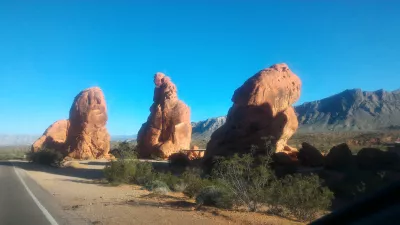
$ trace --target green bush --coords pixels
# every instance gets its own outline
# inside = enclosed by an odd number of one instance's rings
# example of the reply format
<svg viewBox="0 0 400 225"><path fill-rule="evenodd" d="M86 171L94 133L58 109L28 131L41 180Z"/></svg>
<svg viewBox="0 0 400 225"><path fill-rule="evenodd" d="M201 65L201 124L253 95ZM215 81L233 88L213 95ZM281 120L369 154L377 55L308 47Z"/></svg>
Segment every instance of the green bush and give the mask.
<svg viewBox="0 0 400 225"><path fill-rule="evenodd" d="M176 191L183 191L182 186L181 186L183 183L182 179L181 179L177 176L174 175L169 172L167 173L160 173L157 175L157 179L166 183L171 190Z"/></svg>
<svg viewBox="0 0 400 225"><path fill-rule="evenodd" d="M21 150L16 147L16 149L13 149L13 147L10 147L10 149L5 148L4 150L2 149L0 149L0 160L8 160L17 159L21 160L25 159L25 156L31 154L30 152L25 150Z"/></svg>
<svg viewBox="0 0 400 225"><path fill-rule="evenodd" d="M52 149L42 149L36 152L30 152L27 156L29 161L35 163L51 166L58 167L62 166L61 165L62 160L63 162L64 157L61 153Z"/></svg>
<svg viewBox="0 0 400 225"><path fill-rule="evenodd" d="M199 194L196 197L196 202L198 205L202 205L215 206L219 208L229 209L233 207L234 203L232 193L227 190L227 189L220 186L212 185L214 186L208 186L200 190Z"/></svg>
<svg viewBox="0 0 400 225"><path fill-rule="evenodd" d="M109 152L117 158L123 158L127 159L128 158L137 158L137 154L136 147L134 144L125 141L120 143L119 143L117 148L115 148L113 149Z"/></svg>
<svg viewBox="0 0 400 225"><path fill-rule="evenodd" d="M139 185L144 185L152 181L156 178L156 175L153 169L153 167L151 163L149 162L142 162L138 160L136 160L136 172L135 174L132 182Z"/></svg>
<svg viewBox="0 0 400 225"><path fill-rule="evenodd" d="M327 210L331 204L331 200L333 199L333 193L327 188L321 186L321 182L318 176L315 175L305 176L298 174L293 175L289 175L273 184L266 190L267 194L267 201L271 207L271 208L276 209L282 208L290 214L302 221L310 221L316 218L318 212Z"/></svg>
<svg viewBox="0 0 400 225"><path fill-rule="evenodd" d="M119 160L115 161L111 161L103 170L105 178L111 183L115 184L124 183L129 183L134 179L136 172L137 162L134 160Z"/></svg>
<svg viewBox="0 0 400 225"><path fill-rule="evenodd" d="M244 154L242 157L236 154L232 157L223 159L217 162L212 172L212 177L220 183L233 194L235 201L235 205L239 206L243 205L247 206L250 211L257 211L260 205L265 202L265 193L264 189L270 184L276 180L276 178L273 172L269 167L269 163L271 160L270 156L257 158L250 154Z"/></svg>
<svg viewBox="0 0 400 225"><path fill-rule="evenodd" d="M182 181L184 180L180 180L179 182L174 185L171 189L174 191L179 192L184 192L185 190L188 186L185 182Z"/></svg>
<svg viewBox="0 0 400 225"><path fill-rule="evenodd" d="M150 191L152 191L157 194L161 194L164 195L171 191L170 190L168 186L165 182L158 180L154 180L145 185L145 188Z"/></svg>
<svg viewBox="0 0 400 225"><path fill-rule="evenodd" d="M105 167L103 171L106 179L111 183L115 184L124 183L132 183L140 185L144 185L154 180L155 180L156 175L153 170L152 164L149 162L142 162L137 160L135 156L131 155L128 159L123 158L119 158L118 160L112 162Z"/></svg>
<svg viewBox="0 0 400 225"><path fill-rule="evenodd" d="M183 182L187 185L183 192L185 195L191 198L195 197L203 188L212 184L210 180L201 178L201 170L192 169L188 169L190 170L185 171L182 175Z"/></svg>

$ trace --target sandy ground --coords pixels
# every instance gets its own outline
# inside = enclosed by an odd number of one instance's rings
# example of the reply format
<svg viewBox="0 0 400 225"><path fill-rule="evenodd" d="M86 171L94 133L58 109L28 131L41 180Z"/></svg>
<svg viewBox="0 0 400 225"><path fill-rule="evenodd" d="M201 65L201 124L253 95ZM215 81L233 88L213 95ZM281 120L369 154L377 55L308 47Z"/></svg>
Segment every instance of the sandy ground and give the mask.
<svg viewBox="0 0 400 225"><path fill-rule="evenodd" d="M105 161L80 161L81 168L52 168L35 165L21 161L13 163L24 170L40 185L54 196L59 204L67 211L72 210L77 214L93 224L111 225L126 224L188 224L192 225L203 224L269 224L273 225L288 224L300 224L291 221L276 217L268 216L260 213L238 212L221 210L210 207L203 207L195 211L193 201L178 193L172 193L166 196L156 196L138 186L132 185L125 185L114 187L104 183L101 179L102 175L101 169L105 166Z"/></svg>

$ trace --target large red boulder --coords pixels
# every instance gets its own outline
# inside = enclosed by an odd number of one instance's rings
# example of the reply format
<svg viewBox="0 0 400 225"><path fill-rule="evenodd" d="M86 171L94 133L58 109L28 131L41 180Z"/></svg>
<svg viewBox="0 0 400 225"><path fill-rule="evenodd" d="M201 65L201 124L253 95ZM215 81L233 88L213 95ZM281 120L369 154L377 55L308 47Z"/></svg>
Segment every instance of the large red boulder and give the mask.
<svg viewBox="0 0 400 225"><path fill-rule="evenodd" d="M143 124L138 134L138 144L139 156L145 158L156 156L166 159L171 155L180 151L190 149L191 136L192 130L190 118L190 109L185 103L178 99L177 92L177 88L170 78L161 73L157 73L154 78L155 87L153 101L154 101L150 109L150 115L146 123Z"/></svg>
<svg viewBox="0 0 400 225"><path fill-rule="evenodd" d="M66 156L77 159L88 159L109 158L110 142L110 136L106 128L107 118L107 109L104 95L101 89L97 87L93 87L80 92L75 98L70 110L69 120L60 120L51 125L37 141L32 146L32 151L35 152L43 148L47 148L56 150L62 153Z"/></svg>
<svg viewBox="0 0 400 225"><path fill-rule="evenodd" d="M211 139L207 145L207 149L204 157L206 161L217 156L227 156L236 153L249 153L254 145L258 147L258 151L265 151L265 142L264 138L271 140L271 147L277 152L286 152L287 149L293 149L287 146L287 140L296 132L298 125L297 118L292 104L296 102L300 96L301 82L299 78L290 70L286 64L276 64L257 73L246 81L243 85L236 90L232 98L233 104L228 113L226 123L214 132Z"/></svg>
<svg viewBox="0 0 400 225"><path fill-rule="evenodd" d="M67 135L69 127L69 120L60 120L58 121L57 121L47 128L43 134L39 139L34 142L31 148L32 152L36 152L44 148L54 149L58 151L63 152L65 153L66 147L65 148L65 143L67 139Z"/></svg>
<svg viewBox="0 0 400 225"><path fill-rule="evenodd" d="M68 156L72 158L81 159L89 159L108 158L110 149L110 136L107 130L106 125L108 118L107 113L107 109L104 95L101 89L97 87L84 90L77 95L71 107L69 117L70 125L68 133L67 143L69 147Z"/></svg>

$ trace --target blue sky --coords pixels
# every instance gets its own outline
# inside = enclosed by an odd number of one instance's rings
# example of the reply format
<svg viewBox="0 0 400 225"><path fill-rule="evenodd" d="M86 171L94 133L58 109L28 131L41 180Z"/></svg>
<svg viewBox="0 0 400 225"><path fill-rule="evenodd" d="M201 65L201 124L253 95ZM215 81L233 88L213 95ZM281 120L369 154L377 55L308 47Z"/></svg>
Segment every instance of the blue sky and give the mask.
<svg viewBox="0 0 400 225"><path fill-rule="evenodd" d="M235 89L256 72L275 63L285 62L302 79L303 87L299 103L320 99L350 88L361 88L365 90L387 89L392 90L400 88L400 24L400 2L392 1L251 1L218 0L164 1L110 1L88 0L10 1L0 0L0 133L15 134L40 134L55 120L67 118L74 96L84 89L93 86L100 86L105 94L109 112L108 130L112 134L135 134L148 116L153 94L153 74L158 71L165 72L177 84L179 97L191 107L193 121L226 114L231 104L231 97Z"/></svg>

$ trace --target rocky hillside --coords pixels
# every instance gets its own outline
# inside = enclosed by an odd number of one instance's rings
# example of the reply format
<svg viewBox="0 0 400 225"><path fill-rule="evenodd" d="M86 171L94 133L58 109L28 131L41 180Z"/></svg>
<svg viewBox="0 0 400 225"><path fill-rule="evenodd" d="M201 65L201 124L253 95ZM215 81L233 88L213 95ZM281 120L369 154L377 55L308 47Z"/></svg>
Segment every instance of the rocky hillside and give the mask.
<svg viewBox="0 0 400 225"><path fill-rule="evenodd" d="M27 135L19 134L21 135L15 134L17 135L11 134L0 134L0 146L16 146L31 145L42 135ZM136 140L136 135L113 135L115 136L111 136L111 141L116 142L127 141L131 141Z"/></svg>
<svg viewBox="0 0 400 225"><path fill-rule="evenodd" d="M395 129L400 127L400 90L390 92L382 90L371 92L363 91L359 89L354 89L350 90L346 90L340 93L324 99L303 104L295 107L299 122L299 132L306 132L346 131L369 131L387 129ZM209 138L212 133L225 122L226 117L218 117L195 123L192 123L193 127L193 140L198 138L205 139Z"/></svg>
<svg viewBox="0 0 400 225"><path fill-rule="evenodd" d="M220 116L222 117L217 117L198 122L192 122L192 139L208 139L214 131L220 127L224 124L226 120L226 116Z"/></svg>
<svg viewBox="0 0 400 225"><path fill-rule="evenodd" d="M331 130L338 131L360 131L379 130L400 125L400 90L389 92L382 90L371 92L363 91L359 89L352 89L321 100L302 104L296 108L300 125L300 131L327 131Z"/></svg>

